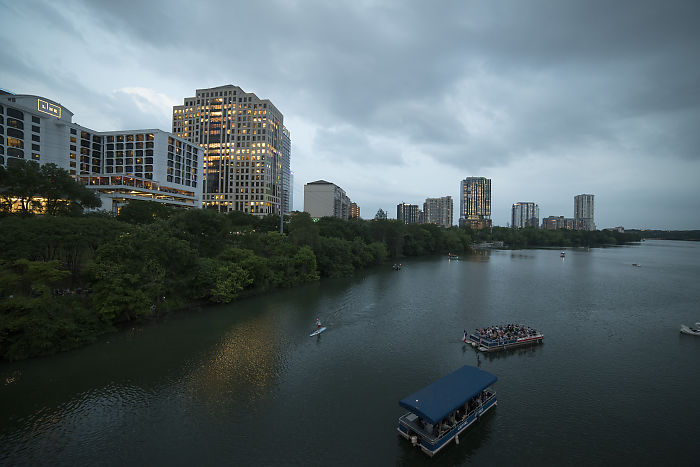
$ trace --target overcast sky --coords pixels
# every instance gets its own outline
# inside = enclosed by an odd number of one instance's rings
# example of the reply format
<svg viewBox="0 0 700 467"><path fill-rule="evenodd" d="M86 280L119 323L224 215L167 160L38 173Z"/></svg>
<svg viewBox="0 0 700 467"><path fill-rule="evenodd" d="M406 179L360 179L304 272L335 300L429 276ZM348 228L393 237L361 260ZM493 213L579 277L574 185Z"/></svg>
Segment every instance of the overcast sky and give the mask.
<svg viewBox="0 0 700 467"><path fill-rule="evenodd" d="M98 130L149 128L171 129L172 107L202 88L233 84L275 103L291 133L295 209L303 210L303 184L320 179L338 184L361 208L362 218L372 218L380 207L394 219L398 202L422 205L426 197L453 196L457 224L460 180L473 175L492 179L493 225L508 225L513 202L532 201L540 206L540 217L559 215L573 217L573 196L580 193L595 193L595 221L598 227L700 229L700 1L589 0L435 1L252 1L108 0L62 1L0 0L0 89L49 97L74 112L74 122Z"/></svg>

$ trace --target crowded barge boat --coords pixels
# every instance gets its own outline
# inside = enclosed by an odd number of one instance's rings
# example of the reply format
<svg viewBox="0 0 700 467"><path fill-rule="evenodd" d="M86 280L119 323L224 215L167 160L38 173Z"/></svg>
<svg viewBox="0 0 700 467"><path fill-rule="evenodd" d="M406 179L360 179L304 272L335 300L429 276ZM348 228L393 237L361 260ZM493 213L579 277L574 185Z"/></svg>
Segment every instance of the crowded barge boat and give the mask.
<svg viewBox="0 0 700 467"><path fill-rule="evenodd" d="M399 401L399 405L410 411L399 418L398 433L419 448L431 458L453 440L459 445L459 435L479 420L483 414L497 405L496 393L491 387L497 380L497 376L472 366L463 367Z"/></svg>
<svg viewBox="0 0 700 467"><path fill-rule="evenodd" d="M542 333L528 326L519 324L509 324L505 325L498 325L474 330L468 337L469 343L479 351L486 352L501 350L527 345L542 343L544 337Z"/></svg>

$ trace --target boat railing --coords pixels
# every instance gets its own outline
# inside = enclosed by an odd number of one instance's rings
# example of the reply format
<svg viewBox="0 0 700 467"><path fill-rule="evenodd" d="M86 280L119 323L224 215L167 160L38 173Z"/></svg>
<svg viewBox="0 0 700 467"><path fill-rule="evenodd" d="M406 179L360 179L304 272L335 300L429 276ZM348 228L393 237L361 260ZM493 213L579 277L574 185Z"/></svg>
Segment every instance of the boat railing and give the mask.
<svg viewBox="0 0 700 467"><path fill-rule="evenodd" d="M474 333L470 334L471 341L479 342L483 346L488 348L493 347L497 347L519 343L518 342L520 338L513 338L507 339L499 338L495 339L483 336L479 334ZM544 336L538 332L537 334L524 336L523 339L539 339Z"/></svg>
<svg viewBox="0 0 700 467"><path fill-rule="evenodd" d="M492 390L485 390L486 398L480 401L475 408L471 410L460 418L455 418L453 423L449 419L446 419L442 429L437 428L438 433L434 434L435 425L423 423L422 426L418 423L419 418L416 414L409 412L399 418L399 422L425 439L431 444L435 444L442 438L447 435L457 426L465 420L476 416L480 410L496 397L496 392ZM431 425L431 430L426 430L426 425ZM441 422L436 426L440 427Z"/></svg>

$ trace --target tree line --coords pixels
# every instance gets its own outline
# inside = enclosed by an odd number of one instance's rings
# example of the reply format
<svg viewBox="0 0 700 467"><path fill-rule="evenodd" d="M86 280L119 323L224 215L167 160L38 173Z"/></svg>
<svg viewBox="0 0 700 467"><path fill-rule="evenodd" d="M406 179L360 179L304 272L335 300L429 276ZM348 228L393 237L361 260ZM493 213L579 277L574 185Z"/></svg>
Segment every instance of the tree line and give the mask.
<svg viewBox="0 0 700 467"><path fill-rule="evenodd" d="M5 202L0 209L0 235L4 242L0 254L0 359L18 359L72 349L95 341L100 335L140 321L152 319L170 311L208 303L229 303L238 298L299 285L325 277L341 277L353 274L356 270L400 257L451 252L465 253L472 240L465 231L457 228L445 229L433 225L409 226L394 220L346 221L334 218L312 219L307 213L296 213L285 220L283 233L279 232L280 217L273 215L261 218L238 212L224 213L201 209L183 210L148 201L131 201L116 217L104 212L82 213L82 209L95 204L63 169L38 167L30 162L23 169L0 169L0 193ZM39 209L40 215L33 215L40 199L46 200L46 187L52 185L60 192L50 204L57 209ZM15 199L21 194L23 208L11 213L9 200Z"/></svg>
<svg viewBox="0 0 700 467"><path fill-rule="evenodd" d="M501 241L509 248L516 249L546 247L597 247L605 245L618 245L641 241L642 237L638 232L621 232L610 230L601 230L590 231L561 229L553 230L540 229L532 227L522 228L493 227L492 229L474 230L467 230L476 243Z"/></svg>

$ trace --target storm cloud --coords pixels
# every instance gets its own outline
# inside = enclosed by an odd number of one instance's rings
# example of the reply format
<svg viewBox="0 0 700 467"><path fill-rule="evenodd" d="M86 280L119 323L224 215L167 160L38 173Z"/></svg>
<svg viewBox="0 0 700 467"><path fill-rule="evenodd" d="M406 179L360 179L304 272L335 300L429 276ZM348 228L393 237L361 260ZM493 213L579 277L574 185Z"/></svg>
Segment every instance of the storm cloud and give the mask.
<svg viewBox="0 0 700 467"><path fill-rule="evenodd" d="M573 196L580 193L596 193L596 222L599 227L623 225L629 228L700 228L700 150L700 3L695 1L368 1L339 2L310 1L211 2L205 1L0 1L0 36L6 47L0 53L0 87L17 93L44 95L74 111L76 122L100 130L140 127L170 129L171 106L194 94L195 89L231 83L270 100L281 110L292 135L292 168L295 173L295 209L303 209L303 184L322 178L340 185L370 219L380 207L394 216L397 202L423 203L426 197L453 196L457 221L459 181L471 175L492 178L494 224L507 225L514 201L538 202L541 215L573 216Z"/></svg>

